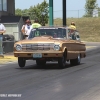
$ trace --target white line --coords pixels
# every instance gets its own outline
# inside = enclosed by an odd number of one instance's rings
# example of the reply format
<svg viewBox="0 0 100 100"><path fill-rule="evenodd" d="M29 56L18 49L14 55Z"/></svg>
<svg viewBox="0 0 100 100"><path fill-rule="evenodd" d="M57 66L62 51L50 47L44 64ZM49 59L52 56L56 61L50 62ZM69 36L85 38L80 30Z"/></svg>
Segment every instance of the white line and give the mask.
<svg viewBox="0 0 100 100"><path fill-rule="evenodd" d="M8 62L4 64L0 65L0 67L4 67L11 64L16 64L18 62L16 61L12 62Z"/></svg>

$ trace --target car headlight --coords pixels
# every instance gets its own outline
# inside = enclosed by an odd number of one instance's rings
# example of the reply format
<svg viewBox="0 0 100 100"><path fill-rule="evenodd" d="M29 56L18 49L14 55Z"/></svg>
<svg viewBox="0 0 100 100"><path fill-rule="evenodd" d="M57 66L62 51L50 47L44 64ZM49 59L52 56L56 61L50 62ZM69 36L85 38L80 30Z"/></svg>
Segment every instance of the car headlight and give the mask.
<svg viewBox="0 0 100 100"><path fill-rule="evenodd" d="M60 50L60 46L58 45L54 45L54 50L58 50L56 51Z"/></svg>
<svg viewBox="0 0 100 100"><path fill-rule="evenodd" d="M20 45L16 45L16 49L17 51L21 51L22 50L22 46Z"/></svg>

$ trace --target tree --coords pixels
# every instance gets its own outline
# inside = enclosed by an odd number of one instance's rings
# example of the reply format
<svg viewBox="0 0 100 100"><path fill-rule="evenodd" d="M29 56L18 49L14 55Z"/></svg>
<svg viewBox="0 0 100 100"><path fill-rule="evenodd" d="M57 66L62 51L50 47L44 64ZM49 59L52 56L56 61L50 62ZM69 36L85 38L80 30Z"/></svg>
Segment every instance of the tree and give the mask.
<svg viewBox="0 0 100 100"><path fill-rule="evenodd" d="M23 9L22 12L22 16L28 16L29 9Z"/></svg>
<svg viewBox="0 0 100 100"><path fill-rule="evenodd" d="M86 0L85 8L86 12L87 13L83 16L86 17L92 17L93 14L93 10L97 8L99 6L96 4L97 0Z"/></svg>
<svg viewBox="0 0 100 100"><path fill-rule="evenodd" d="M40 5L38 2L38 4L34 6L30 6L30 7L31 8L22 10L20 9L16 9L15 12L16 15L26 16L30 16L30 19L33 20L36 18L38 18L38 19L40 23L40 24L44 24L48 23L48 21L49 15L48 17L49 9L48 8L49 4L45 1L47 0L44 0Z"/></svg>
<svg viewBox="0 0 100 100"><path fill-rule="evenodd" d="M18 9L15 10L15 15L22 15L22 10L18 8Z"/></svg>
<svg viewBox="0 0 100 100"><path fill-rule="evenodd" d="M98 15L100 18L100 7L98 7Z"/></svg>
<svg viewBox="0 0 100 100"><path fill-rule="evenodd" d="M44 24L48 23L48 15L49 11L48 8L49 4L45 1L47 0L44 0L40 5L39 2L36 6L32 7L32 5L29 9L30 14L29 12L29 14L32 20L33 19L34 20L36 18L38 18L40 23L43 24L44 22Z"/></svg>

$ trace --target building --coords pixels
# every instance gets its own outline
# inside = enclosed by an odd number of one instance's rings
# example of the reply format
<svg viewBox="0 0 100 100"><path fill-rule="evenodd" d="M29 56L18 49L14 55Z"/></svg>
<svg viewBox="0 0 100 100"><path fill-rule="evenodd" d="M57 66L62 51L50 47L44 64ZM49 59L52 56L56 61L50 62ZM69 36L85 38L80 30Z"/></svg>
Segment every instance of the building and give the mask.
<svg viewBox="0 0 100 100"><path fill-rule="evenodd" d="M6 29L6 34L11 35L13 35L15 37L15 41L19 41L19 40L23 39L23 36L21 31L22 25L26 22L24 21L30 18L27 16L1 16L1 22L5 25Z"/></svg>
<svg viewBox="0 0 100 100"><path fill-rule="evenodd" d="M15 15L15 0L0 0L0 17L3 16L8 15L13 16L11 15Z"/></svg>
<svg viewBox="0 0 100 100"><path fill-rule="evenodd" d="M3 23L5 25L6 29L6 33L4 34L13 35L14 35L15 39L15 41L17 41L23 38L22 35L21 28L27 18L28 19L30 18L27 16L16 16L15 13L15 0L0 0L0 15L1 23Z"/></svg>

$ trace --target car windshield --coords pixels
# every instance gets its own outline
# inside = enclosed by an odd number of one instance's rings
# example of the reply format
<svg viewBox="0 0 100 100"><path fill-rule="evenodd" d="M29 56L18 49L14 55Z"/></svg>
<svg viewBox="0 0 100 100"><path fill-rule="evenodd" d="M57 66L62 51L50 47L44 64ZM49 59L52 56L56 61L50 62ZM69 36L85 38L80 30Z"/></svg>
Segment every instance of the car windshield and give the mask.
<svg viewBox="0 0 100 100"><path fill-rule="evenodd" d="M46 29L42 28L44 29L32 29L29 36L29 39L32 38L39 36L48 35L53 37L54 38L66 38L66 29L58 28L44 28Z"/></svg>

